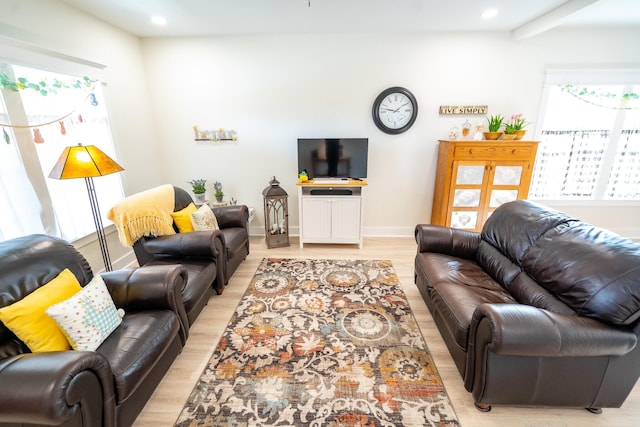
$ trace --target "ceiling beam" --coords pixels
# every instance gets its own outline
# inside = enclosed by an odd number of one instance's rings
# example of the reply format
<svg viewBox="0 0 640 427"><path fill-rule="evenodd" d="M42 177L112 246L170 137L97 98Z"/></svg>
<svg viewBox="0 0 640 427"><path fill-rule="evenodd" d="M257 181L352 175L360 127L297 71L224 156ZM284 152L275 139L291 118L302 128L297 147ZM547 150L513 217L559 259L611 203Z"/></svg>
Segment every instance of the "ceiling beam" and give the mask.
<svg viewBox="0 0 640 427"><path fill-rule="evenodd" d="M517 41L532 37L551 29L558 25L566 18L597 3L602 3L608 0L569 0L556 8L524 24L512 31L512 39Z"/></svg>

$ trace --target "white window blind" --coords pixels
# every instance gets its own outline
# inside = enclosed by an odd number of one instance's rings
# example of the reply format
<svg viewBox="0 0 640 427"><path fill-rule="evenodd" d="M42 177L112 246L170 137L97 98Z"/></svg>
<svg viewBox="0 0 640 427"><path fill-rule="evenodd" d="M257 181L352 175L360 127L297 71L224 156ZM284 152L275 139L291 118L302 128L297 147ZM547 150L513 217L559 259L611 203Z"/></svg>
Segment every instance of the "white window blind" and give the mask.
<svg viewBox="0 0 640 427"><path fill-rule="evenodd" d="M617 200L640 201L640 83L640 71L626 70L583 71L575 72L563 70L548 74L544 92L539 135L540 141L534 174L529 196L533 199L556 200Z"/></svg>

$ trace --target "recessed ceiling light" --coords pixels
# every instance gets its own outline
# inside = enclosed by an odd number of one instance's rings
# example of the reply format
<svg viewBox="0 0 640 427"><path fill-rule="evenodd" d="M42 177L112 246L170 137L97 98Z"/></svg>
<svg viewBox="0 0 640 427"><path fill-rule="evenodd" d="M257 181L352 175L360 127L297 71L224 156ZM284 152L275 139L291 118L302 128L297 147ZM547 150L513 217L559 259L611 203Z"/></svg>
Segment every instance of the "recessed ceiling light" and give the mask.
<svg viewBox="0 0 640 427"><path fill-rule="evenodd" d="M493 18L498 15L498 10L494 9L489 9L485 11L484 11L481 16L484 19L488 19Z"/></svg>
<svg viewBox="0 0 640 427"><path fill-rule="evenodd" d="M167 24L167 20L163 17L159 16L154 16L151 18L151 22L157 25L165 25Z"/></svg>

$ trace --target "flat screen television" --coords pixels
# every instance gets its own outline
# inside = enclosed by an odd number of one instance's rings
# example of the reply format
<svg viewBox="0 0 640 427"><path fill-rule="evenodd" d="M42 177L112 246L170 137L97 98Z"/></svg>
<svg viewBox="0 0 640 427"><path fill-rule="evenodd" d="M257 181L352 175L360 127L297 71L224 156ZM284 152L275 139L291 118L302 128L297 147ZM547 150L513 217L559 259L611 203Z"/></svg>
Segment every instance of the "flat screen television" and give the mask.
<svg viewBox="0 0 640 427"><path fill-rule="evenodd" d="M367 178L368 152L368 138L298 138L298 173L306 169L309 179L320 178Z"/></svg>

